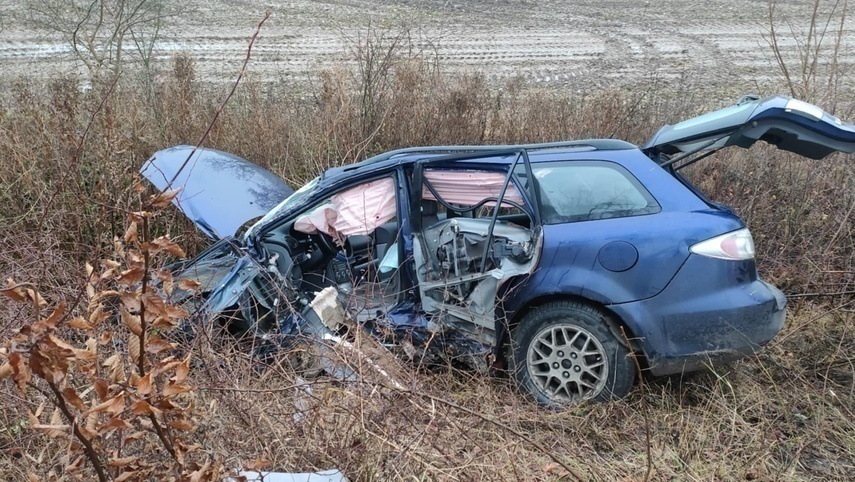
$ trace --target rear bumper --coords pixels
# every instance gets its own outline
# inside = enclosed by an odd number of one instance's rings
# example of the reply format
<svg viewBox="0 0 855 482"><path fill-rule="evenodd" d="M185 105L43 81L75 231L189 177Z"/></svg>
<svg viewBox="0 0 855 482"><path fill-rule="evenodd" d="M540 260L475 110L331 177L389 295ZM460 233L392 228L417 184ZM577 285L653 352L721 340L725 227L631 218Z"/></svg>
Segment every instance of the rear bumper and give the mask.
<svg viewBox="0 0 855 482"><path fill-rule="evenodd" d="M648 361L650 373L657 376L693 371L709 365L735 360L754 353L769 341L782 329L786 312L786 298L780 290L756 278L756 272L747 273L748 269L738 263L704 259L696 256L691 257L665 290L655 297L639 301L608 306L624 321L637 337Z"/></svg>

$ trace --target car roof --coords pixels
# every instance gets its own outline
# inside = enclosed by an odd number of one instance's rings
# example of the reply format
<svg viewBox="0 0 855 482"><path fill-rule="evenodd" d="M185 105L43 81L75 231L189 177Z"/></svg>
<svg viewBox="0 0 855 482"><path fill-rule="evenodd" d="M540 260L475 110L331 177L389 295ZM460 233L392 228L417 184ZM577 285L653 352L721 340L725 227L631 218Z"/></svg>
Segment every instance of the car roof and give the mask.
<svg viewBox="0 0 855 482"><path fill-rule="evenodd" d="M629 152L640 154L639 148L635 145L624 141L612 139L588 139L574 141L532 144L507 145L455 146L432 146L408 148L390 151L356 163L332 168L326 171L322 176L324 183L334 183L344 177L361 177L396 166L412 164L421 160L442 158L451 161L464 161L479 162L481 158L489 156L489 161L480 161L495 164L508 164L513 162L514 154L525 150L532 162L541 162L561 159L566 160L582 155L589 159L592 152L598 152L601 158L621 158Z"/></svg>

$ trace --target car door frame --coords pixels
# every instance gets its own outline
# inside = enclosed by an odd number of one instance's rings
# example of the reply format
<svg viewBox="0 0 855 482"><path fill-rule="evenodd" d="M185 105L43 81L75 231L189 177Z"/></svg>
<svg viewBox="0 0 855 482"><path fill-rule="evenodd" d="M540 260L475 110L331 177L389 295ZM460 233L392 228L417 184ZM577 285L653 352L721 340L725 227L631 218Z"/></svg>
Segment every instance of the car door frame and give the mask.
<svg viewBox="0 0 855 482"><path fill-rule="evenodd" d="M525 201L523 209L531 218L530 229L537 240L535 258L530 272L537 268L542 247L542 223L540 211L540 191L532 171L530 158L526 147L502 148L494 150L472 152L420 159L413 163L409 189L410 193L409 203L410 207L409 217L413 235L423 233L421 208L422 204L422 186L424 182L424 171L428 168L446 167L452 169L467 169L503 172L505 179L501 192L495 199L489 198L484 200L496 202L496 207L491 216L487 245L490 245L499 215L499 209L510 184L513 183ZM500 304L496 303L493 315L494 321L493 331L494 349L500 338L495 337L505 331L504 322L501 316L497 316L500 312ZM513 160L500 164L504 167L499 169L491 168L497 164L485 164L483 160L491 158L506 158L514 155ZM524 186L519 180L516 173L519 165L523 166L528 182ZM412 269L414 280L418 285L416 260L412 260ZM415 295L421 303L421 289L417 286L414 290ZM485 264L482 259L480 270L483 276ZM519 276L507 279L508 283ZM501 284L496 295L502 291ZM478 209L472 206L471 210Z"/></svg>

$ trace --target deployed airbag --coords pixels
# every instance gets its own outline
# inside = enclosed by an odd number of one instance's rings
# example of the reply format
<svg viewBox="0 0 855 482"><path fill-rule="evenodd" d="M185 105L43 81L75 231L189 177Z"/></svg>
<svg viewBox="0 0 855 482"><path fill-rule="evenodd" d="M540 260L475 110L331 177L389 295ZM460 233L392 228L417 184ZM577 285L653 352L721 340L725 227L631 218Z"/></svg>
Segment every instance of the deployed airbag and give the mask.
<svg viewBox="0 0 855 482"><path fill-rule="evenodd" d="M426 170L423 175L440 197L446 202L464 206L473 206L488 198L498 198L505 180L506 174L500 172L469 170ZM523 199L515 185L510 183L506 191L504 199L523 205ZM424 185L421 197L425 200L437 200L435 195ZM489 202L485 205L494 205L494 202Z"/></svg>
<svg viewBox="0 0 855 482"><path fill-rule="evenodd" d="M327 204L322 205L297 219L294 225L294 230L308 234L313 234L319 231L331 236L342 244L347 237L355 235L366 235L371 233L381 225L386 223L396 217L397 213L394 181L390 177L366 183L334 195Z"/></svg>

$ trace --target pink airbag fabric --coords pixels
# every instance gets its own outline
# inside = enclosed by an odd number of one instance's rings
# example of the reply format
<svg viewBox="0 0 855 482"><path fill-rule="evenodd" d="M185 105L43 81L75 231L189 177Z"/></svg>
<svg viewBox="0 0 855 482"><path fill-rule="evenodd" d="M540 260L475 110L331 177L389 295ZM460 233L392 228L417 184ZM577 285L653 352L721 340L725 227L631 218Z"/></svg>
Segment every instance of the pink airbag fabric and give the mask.
<svg viewBox="0 0 855 482"><path fill-rule="evenodd" d="M505 179L505 174L491 171L459 170L426 170L423 175L443 200L449 203L465 206L474 206L486 198L498 198L500 191ZM522 198L516 186L511 181L503 198L523 205ZM436 200L435 195L423 185L422 198L426 200ZM485 205L496 205L492 202Z"/></svg>
<svg viewBox="0 0 855 482"><path fill-rule="evenodd" d="M379 226L395 218L397 213L394 181L390 177L363 184L335 195L331 198L329 203L325 204L302 216L295 221L294 229L308 234L312 234L318 231L330 235L341 245L347 237L354 235L365 235L371 233Z"/></svg>

